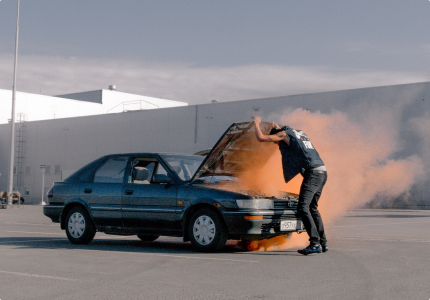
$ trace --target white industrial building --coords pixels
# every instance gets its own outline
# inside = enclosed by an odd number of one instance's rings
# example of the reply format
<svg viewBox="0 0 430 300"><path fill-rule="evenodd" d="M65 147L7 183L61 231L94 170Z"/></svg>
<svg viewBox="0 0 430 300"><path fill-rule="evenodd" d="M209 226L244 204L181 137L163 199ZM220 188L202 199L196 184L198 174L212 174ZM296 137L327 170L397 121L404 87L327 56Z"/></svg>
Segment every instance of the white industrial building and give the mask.
<svg viewBox="0 0 430 300"><path fill-rule="evenodd" d="M26 106L17 106L16 112L28 116L16 125L16 156L14 186L24 196L26 203L41 203L42 177L39 165L46 165L45 184L45 192L51 187L54 181L59 181L89 162L105 154L132 152L168 152L193 153L206 148L211 148L230 124L240 121L249 121L251 116L256 114L267 118L283 111L300 108L329 114L333 109L347 113L352 118L360 119L364 106L373 109L375 103L390 110L394 103L398 103L396 115L400 116L400 122L405 134L401 133L400 138L409 145L396 155L400 156L423 155L423 150L419 145L423 138L412 133L409 128L411 119L428 115L430 111L430 82L419 83L289 96L269 98L191 105L185 103L116 92L111 90L103 90L52 97L29 94L25 94ZM8 182L10 139L10 124L5 122L0 126L0 190L6 190ZM414 203L423 207L430 204L430 179L425 183L414 186L412 195ZM1 116L8 114L10 119L10 106L3 104L11 100L10 91L0 91ZM45 109L50 111L41 117L31 117L31 105L36 105L43 97L45 102ZM65 101L75 109L72 116L66 118L59 101Z"/></svg>
<svg viewBox="0 0 430 300"><path fill-rule="evenodd" d="M105 114L122 112L134 110L154 109L181 106L187 106L187 103L151 97L119 92L114 89L111 85L109 90L98 90L80 93L70 94L55 96L49 96L41 94L36 94L17 92L16 99L16 111L18 114L18 120L22 119L26 121L34 121L63 118ZM12 91L0 89L0 124L8 123L8 121L11 117L12 95Z"/></svg>

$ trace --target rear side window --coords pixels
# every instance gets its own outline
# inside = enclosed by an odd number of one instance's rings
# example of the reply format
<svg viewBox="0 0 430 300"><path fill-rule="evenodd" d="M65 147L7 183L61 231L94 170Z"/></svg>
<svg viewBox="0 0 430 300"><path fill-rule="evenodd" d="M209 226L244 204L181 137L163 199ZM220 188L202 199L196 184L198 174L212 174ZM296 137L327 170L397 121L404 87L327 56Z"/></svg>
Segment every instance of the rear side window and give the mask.
<svg viewBox="0 0 430 300"><path fill-rule="evenodd" d="M95 173L94 180L95 183L123 183L124 174L128 159L128 157L121 157L117 158L111 158L106 161Z"/></svg>

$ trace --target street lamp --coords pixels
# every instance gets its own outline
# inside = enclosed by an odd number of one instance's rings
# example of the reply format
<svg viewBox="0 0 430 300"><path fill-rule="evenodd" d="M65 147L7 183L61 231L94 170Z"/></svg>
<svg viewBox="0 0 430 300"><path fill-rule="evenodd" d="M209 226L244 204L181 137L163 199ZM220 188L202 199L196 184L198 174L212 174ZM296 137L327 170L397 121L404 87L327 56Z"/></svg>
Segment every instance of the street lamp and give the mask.
<svg viewBox="0 0 430 300"><path fill-rule="evenodd" d="M12 197L13 185L14 173L13 175L15 152L15 112L16 90L16 73L17 67L18 45L19 21L19 8L20 0L17 0L17 14L16 29L15 52L14 67L13 86L12 101L11 124L11 138L10 159L9 182L8 191L9 189L8 205L12 205ZM18 201L19 203L19 198Z"/></svg>

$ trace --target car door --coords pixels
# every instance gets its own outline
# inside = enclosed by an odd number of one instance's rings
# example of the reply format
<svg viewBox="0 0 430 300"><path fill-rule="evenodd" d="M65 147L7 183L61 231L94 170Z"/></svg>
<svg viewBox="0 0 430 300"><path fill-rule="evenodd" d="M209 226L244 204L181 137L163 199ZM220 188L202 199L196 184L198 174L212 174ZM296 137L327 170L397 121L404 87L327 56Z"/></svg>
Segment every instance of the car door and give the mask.
<svg viewBox="0 0 430 300"><path fill-rule="evenodd" d="M121 212L121 198L123 189L125 170L126 169L129 157L127 156L115 156L109 158L96 169L93 181L81 184L81 190L80 194L82 199L87 203L91 211L91 214L96 224L100 226L107 226L122 227Z"/></svg>
<svg viewBox="0 0 430 300"><path fill-rule="evenodd" d="M157 183L152 180L153 176L157 174L167 174L166 170L155 157L145 158L139 157L130 160L129 168L127 168L128 176L127 183L124 185L122 197L122 220L125 227L137 229L143 232L157 232L161 233L167 230L178 230L175 225L177 196L178 187L172 179L172 183ZM142 178L142 172L144 173Z"/></svg>

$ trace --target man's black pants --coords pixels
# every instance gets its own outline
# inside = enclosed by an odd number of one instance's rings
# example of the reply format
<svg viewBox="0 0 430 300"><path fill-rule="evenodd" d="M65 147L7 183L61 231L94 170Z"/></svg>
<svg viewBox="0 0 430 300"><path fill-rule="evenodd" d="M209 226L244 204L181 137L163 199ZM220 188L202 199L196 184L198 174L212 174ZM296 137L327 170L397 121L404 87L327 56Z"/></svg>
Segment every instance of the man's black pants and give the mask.
<svg viewBox="0 0 430 300"><path fill-rule="evenodd" d="M304 176L300 191L298 207L298 211L302 218L303 223L309 236L310 243L324 243L327 241L325 236L323 223L318 208L318 201L321 195L324 186L327 180L327 172L323 171L306 170L303 176Z"/></svg>

